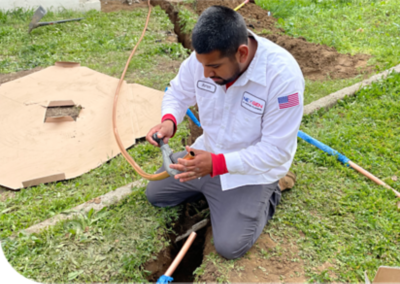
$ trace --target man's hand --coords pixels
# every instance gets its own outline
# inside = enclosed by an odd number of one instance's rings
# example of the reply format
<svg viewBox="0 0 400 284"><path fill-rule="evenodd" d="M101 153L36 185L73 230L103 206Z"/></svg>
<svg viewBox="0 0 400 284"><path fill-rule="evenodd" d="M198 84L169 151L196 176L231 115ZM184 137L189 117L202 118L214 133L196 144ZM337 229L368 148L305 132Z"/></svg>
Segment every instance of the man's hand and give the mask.
<svg viewBox="0 0 400 284"><path fill-rule="evenodd" d="M160 124L157 125L150 130L146 136L146 140L151 144L158 147L160 146L157 143L152 137L154 133L158 132L157 136L159 137L157 138L163 138L163 142L166 144L168 143L169 139L173 136L174 132L174 124L175 123L170 120L166 120Z"/></svg>
<svg viewBox="0 0 400 284"><path fill-rule="evenodd" d="M183 158L178 159L178 163L170 165L170 168L178 170L183 172L183 173L176 175L175 178L180 180L180 182L186 182L198 178L205 176L212 173L212 160L211 153L205 151L193 149L186 145L186 149L188 153L192 151L195 155L194 159L190 160L181 159Z"/></svg>

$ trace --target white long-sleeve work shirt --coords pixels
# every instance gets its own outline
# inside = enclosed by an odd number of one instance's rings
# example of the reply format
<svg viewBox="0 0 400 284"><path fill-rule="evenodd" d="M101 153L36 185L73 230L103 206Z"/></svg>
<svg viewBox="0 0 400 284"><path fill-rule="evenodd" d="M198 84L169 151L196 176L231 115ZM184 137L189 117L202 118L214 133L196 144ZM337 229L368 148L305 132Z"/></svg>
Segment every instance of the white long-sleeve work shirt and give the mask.
<svg viewBox="0 0 400 284"><path fill-rule="evenodd" d="M171 114L176 118L178 124L182 121L189 106L198 105L200 121L204 132L191 147L217 154L224 154L227 167L229 173L218 176L221 180L222 191L246 185L263 184L271 184L286 175L292 163L297 147L297 136L303 113L303 96L305 84L301 70L297 63L290 53L267 39L256 36L252 33L258 45L255 55L247 70L241 75L233 85L228 88L216 84L209 78L204 77L204 70L202 65L197 59L194 52L182 63L178 75L172 80L163 100L162 107L162 115Z"/></svg>

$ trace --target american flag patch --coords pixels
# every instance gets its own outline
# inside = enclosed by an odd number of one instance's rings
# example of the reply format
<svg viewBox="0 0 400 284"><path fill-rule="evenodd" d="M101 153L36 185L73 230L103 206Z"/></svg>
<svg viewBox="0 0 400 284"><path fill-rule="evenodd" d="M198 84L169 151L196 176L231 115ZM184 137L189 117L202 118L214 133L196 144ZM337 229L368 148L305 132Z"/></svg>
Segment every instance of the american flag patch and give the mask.
<svg viewBox="0 0 400 284"><path fill-rule="evenodd" d="M279 109L283 109L288 108L299 105L299 98L298 93L296 93L294 94L278 98Z"/></svg>

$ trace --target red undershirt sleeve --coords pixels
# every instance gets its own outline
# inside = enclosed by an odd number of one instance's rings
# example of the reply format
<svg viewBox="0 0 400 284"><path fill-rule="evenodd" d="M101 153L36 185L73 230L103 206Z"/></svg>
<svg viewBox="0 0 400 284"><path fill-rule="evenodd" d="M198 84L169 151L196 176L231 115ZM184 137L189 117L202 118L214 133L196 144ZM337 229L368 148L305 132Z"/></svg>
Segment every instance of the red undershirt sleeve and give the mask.
<svg viewBox="0 0 400 284"><path fill-rule="evenodd" d="M164 122L166 120L171 120L174 124L174 130L173 134L171 138L174 137L175 134L177 130L177 122L175 117L171 114L165 114L162 118L161 122Z"/></svg>
<svg viewBox="0 0 400 284"><path fill-rule="evenodd" d="M212 165L213 163L211 177L214 177L218 175L222 175L228 173L228 171L224 155L222 154L215 154L211 153L212 159Z"/></svg>

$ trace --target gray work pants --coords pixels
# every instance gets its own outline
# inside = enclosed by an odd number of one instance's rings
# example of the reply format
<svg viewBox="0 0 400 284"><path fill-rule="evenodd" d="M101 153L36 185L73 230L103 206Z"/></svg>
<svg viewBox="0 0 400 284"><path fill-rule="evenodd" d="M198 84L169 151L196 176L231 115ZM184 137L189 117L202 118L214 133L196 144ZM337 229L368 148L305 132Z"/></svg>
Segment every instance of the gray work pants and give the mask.
<svg viewBox="0 0 400 284"><path fill-rule="evenodd" d="M159 181L150 181L146 190L146 195L150 203L158 207L175 206L187 200L195 198L203 194L209 204L214 243L217 252L228 259L234 259L243 256L252 246L258 238L267 222L271 219L280 200L281 196L281 192L278 185L278 181L272 184L262 185L250 185L240 187L226 191L222 191L219 176L212 178L208 175L202 178L182 183L172 177ZM179 152L172 155L173 160L184 156L187 152ZM158 172L164 171L164 167L161 167Z"/></svg>

